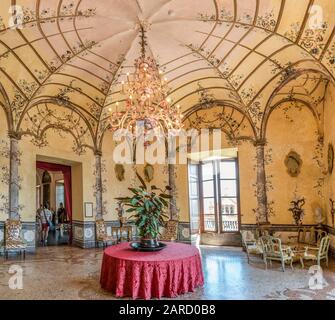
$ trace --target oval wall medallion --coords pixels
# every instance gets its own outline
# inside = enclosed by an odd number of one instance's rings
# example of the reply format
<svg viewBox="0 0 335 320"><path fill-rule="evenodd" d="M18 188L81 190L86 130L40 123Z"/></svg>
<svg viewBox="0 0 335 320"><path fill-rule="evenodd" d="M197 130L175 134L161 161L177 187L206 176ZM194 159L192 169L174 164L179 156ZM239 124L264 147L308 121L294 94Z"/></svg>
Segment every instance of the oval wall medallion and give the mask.
<svg viewBox="0 0 335 320"><path fill-rule="evenodd" d="M92 238L93 234L93 232L92 228L89 228L85 229L84 235L85 233L85 238L88 239Z"/></svg>
<svg viewBox="0 0 335 320"><path fill-rule="evenodd" d="M332 144L329 144L328 149L328 170L329 174L332 174L334 166L334 148Z"/></svg>
<svg viewBox="0 0 335 320"><path fill-rule="evenodd" d="M144 175L147 182L151 182L153 180L154 176L154 167L152 165L148 164L147 164L144 169Z"/></svg>
<svg viewBox="0 0 335 320"><path fill-rule="evenodd" d="M300 156L297 152L293 151L292 151L286 156L285 161L285 165L287 169L288 174L292 177L296 177L300 174L302 163L301 157Z"/></svg>
<svg viewBox="0 0 335 320"><path fill-rule="evenodd" d="M121 164L115 164L114 170L115 172L116 177L118 181L123 181L125 178L125 170L123 165Z"/></svg>
<svg viewBox="0 0 335 320"><path fill-rule="evenodd" d="M183 228L182 232L181 232L183 237L186 239L188 239L190 236L190 232L189 228Z"/></svg>
<svg viewBox="0 0 335 320"><path fill-rule="evenodd" d="M31 242L35 240L35 233L31 230L27 231L24 234L24 238L27 242Z"/></svg>

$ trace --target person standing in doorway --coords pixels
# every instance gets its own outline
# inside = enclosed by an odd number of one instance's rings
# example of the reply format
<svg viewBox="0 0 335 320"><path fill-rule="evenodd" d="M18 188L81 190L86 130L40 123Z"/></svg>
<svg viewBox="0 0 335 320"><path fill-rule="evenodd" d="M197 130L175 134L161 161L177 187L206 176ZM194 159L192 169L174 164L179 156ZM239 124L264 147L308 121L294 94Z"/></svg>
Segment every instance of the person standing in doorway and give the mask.
<svg viewBox="0 0 335 320"><path fill-rule="evenodd" d="M42 227L41 214L43 210L43 206L41 203L40 206L37 210L36 213L36 219L38 223L38 229L39 241L42 242Z"/></svg>
<svg viewBox="0 0 335 320"><path fill-rule="evenodd" d="M48 208L48 206L46 203L40 213L40 219L42 226L42 242L43 244L47 244L47 242L49 231L50 225L52 222L52 214Z"/></svg>
<svg viewBox="0 0 335 320"><path fill-rule="evenodd" d="M62 224L66 223L67 221L67 214L63 204L64 203L60 203L59 206L57 213L59 223Z"/></svg>

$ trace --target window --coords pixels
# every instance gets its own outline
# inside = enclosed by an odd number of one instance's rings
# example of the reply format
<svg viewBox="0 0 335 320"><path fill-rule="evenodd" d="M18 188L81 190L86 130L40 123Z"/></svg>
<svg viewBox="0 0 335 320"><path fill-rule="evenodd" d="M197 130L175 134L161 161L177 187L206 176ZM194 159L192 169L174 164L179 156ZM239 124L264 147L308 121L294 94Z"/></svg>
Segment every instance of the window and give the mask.
<svg viewBox="0 0 335 320"><path fill-rule="evenodd" d="M58 210L60 202L61 204L62 202L64 206L65 205L64 188L64 182L62 181L57 181L56 184L56 209Z"/></svg>
<svg viewBox="0 0 335 320"><path fill-rule="evenodd" d="M200 225L200 214L199 193L199 173L198 171L199 169L197 164L190 164L189 167L189 203L190 207L191 225L191 234L195 234L199 233Z"/></svg>
<svg viewBox="0 0 335 320"><path fill-rule="evenodd" d="M231 159L227 160L218 159L220 160L203 161L196 165L193 164L189 165L190 199L191 222L196 207L200 209L201 217L201 232L237 232L239 229L239 205L238 182L238 176L237 159Z"/></svg>

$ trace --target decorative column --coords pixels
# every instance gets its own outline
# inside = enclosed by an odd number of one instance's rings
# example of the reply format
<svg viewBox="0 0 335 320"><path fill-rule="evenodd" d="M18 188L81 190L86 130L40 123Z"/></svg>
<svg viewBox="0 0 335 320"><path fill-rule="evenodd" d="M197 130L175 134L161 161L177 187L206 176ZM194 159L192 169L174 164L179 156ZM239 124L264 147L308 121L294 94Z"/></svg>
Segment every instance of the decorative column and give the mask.
<svg viewBox="0 0 335 320"><path fill-rule="evenodd" d="M103 203L102 196L103 192L102 175L102 154L100 151L96 151L95 154L95 176L96 180L95 187L96 207L96 220L101 219L103 216Z"/></svg>
<svg viewBox="0 0 335 320"><path fill-rule="evenodd" d="M257 198L259 223L262 224L269 224L268 215L268 209L266 185L265 162L264 158L265 153L265 149L266 141L264 140L258 140L255 142L256 152L256 168L257 172L256 185Z"/></svg>
<svg viewBox="0 0 335 320"><path fill-rule="evenodd" d="M170 218L174 220L178 220L178 213L176 201L176 181L175 176L176 166L173 164L168 164L168 171L169 181L169 185L171 188L170 194L172 197L172 199L170 199Z"/></svg>
<svg viewBox="0 0 335 320"><path fill-rule="evenodd" d="M20 220L19 209L19 202L20 180L19 175L20 155L18 143L20 138L17 134L9 132L9 137L10 141L9 156L10 163L9 172L9 218L15 220Z"/></svg>

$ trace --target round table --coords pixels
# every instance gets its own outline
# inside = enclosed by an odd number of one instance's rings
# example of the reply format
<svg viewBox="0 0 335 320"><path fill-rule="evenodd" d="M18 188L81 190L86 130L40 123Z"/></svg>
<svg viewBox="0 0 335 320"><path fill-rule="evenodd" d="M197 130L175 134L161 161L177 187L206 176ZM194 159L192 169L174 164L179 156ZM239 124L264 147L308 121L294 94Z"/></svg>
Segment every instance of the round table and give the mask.
<svg viewBox="0 0 335 320"><path fill-rule="evenodd" d="M195 288L204 284L204 280L199 250L194 246L177 243L166 243L167 247L160 251L154 252L141 252L133 250L128 242L112 246L104 250L101 272L100 282L103 289L110 291L118 297L127 297L147 299L166 297L172 297L189 292L193 292Z"/></svg>

